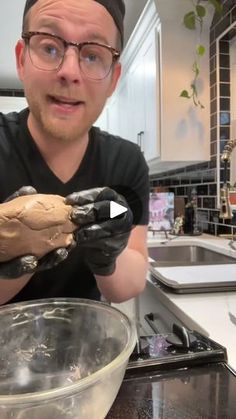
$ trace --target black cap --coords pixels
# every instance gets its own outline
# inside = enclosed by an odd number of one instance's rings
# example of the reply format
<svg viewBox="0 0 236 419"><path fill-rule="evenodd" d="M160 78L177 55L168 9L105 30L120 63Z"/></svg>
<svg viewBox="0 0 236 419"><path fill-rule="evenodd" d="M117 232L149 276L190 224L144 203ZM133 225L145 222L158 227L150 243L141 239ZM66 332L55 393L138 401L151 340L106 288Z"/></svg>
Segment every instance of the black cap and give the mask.
<svg viewBox="0 0 236 419"><path fill-rule="evenodd" d="M94 0L104 6L112 17L120 33L121 37L121 42L123 48L124 34L124 23L125 9L125 5L123 0ZM38 0L26 0L23 16L24 20L25 16L29 10L37 1Z"/></svg>

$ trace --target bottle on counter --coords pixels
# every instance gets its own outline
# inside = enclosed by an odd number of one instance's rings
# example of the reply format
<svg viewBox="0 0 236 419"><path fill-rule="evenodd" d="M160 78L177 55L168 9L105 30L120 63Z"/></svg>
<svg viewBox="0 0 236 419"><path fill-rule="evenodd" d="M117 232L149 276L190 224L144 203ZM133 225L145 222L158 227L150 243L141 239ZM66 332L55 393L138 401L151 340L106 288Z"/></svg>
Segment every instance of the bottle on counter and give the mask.
<svg viewBox="0 0 236 419"><path fill-rule="evenodd" d="M185 206L184 224L183 226L184 234L194 235L198 235L201 233L200 232L197 226L197 192L195 187L191 189L191 192L188 198L188 200Z"/></svg>

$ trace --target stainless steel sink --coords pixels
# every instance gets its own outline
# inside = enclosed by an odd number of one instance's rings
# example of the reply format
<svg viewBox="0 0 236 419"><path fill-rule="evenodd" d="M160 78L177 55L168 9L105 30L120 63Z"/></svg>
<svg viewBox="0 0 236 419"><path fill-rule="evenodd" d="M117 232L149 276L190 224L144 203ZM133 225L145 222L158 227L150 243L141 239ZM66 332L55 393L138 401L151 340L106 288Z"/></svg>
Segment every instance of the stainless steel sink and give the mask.
<svg viewBox="0 0 236 419"><path fill-rule="evenodd" d="M219 252L208 249L198 245L178 245L170 246L166 245L164 246L150 247L148 250L149 256L156 262L151 262L152 266L158 267L165 266L183 266L196 265L229 264L236 263L236 258L231 257L223 254Z"/></svg>

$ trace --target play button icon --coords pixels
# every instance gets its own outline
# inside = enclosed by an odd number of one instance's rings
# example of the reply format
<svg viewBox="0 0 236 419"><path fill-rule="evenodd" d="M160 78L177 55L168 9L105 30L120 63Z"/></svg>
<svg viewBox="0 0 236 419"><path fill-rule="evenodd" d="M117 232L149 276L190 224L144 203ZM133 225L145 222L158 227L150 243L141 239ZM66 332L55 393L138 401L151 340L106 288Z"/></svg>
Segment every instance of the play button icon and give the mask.
<svg viewBox="0 0 236 419"><path fill-rule="evenodd" d="M110 204L110 218L114 218L126 212L127 212L127 208L113 201L111 201Z"/></svg>

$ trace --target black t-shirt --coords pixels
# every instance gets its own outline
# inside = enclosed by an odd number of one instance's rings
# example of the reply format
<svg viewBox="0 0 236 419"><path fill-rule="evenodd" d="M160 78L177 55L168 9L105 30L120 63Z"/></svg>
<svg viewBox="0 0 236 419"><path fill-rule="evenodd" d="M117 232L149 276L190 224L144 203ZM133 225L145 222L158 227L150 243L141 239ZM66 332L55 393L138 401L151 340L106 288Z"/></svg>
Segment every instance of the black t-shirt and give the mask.
<svg viewBox="0 0 236 419"><path fill-rule="evenodd" d="M125 197L133 212L135 225L148 225L148 204L149 192L148 167L138 146L130 142L102 131L98 128L92 127L89 134L89 141L87 149L78 170L68 182L64 183L52 172L44 160L31 136L27 126L28 108L18 113L11 113L7 115L0 114L0 203L21 187L28 185L35 187L38 193L66 196L71 193L96 187L109 186ZM28 284L9 302L14 302L40 298L61 297L75 297L96 299L100 298L95 279L84 260L82 251L78 247L71 252L68 258L53 269L34 274Z"/></svg>

